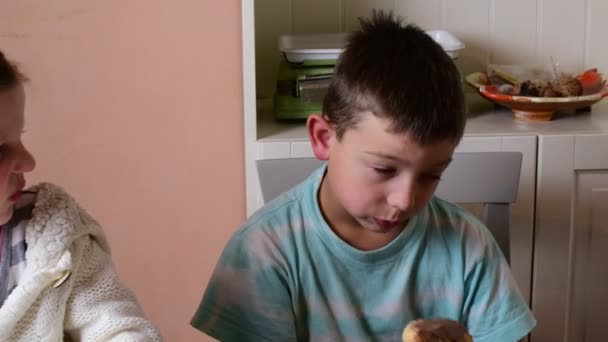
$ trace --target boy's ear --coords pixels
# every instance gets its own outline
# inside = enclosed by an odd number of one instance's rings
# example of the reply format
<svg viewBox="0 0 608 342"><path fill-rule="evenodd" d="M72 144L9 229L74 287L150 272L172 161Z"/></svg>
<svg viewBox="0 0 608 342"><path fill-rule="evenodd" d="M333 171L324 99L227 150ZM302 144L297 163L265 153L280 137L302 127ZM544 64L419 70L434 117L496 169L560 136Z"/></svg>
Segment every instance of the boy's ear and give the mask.
<svg viewBox="0 0 608 342"><path fill-rule="evenodd" d="M309 137L315 157L320 160L329 160L329 152L335 139L335 131L333 126L324 116L316 114L308 116L306 124Z"/></svg>

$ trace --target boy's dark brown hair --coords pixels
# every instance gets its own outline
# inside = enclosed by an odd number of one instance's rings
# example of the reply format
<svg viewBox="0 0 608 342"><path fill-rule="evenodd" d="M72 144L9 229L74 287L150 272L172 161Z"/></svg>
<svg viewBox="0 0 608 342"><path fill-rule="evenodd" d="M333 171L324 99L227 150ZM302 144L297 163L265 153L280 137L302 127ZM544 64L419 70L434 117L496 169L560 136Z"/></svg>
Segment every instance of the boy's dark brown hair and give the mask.
<svg viewBox="0 0 608 342"><path fill-rule="evenodd" d="M5 55L0 50L0 91L4 91L12 88L25 81L26 79L24 75L18 70L16 66L6 59Z"/></svg>
<svg viewBox="0 0 608 342"><path fill-rule="evenodd" d="M466 118L464 96L462 91L460 74L453 61L440 46L432 38L419 28L413 25L402 25L401 20L390 13L375 11L369 20L360 19L361 28L349 36L345 50L340 56L334 72L333 79L323 103L323 113L334 126L339 140L346 130L356 125L360 119L359 113L369 111L378 117L387 118L392 122L392 133L409 133L421 146L449 139L459 142L463 134Z"/></svg>

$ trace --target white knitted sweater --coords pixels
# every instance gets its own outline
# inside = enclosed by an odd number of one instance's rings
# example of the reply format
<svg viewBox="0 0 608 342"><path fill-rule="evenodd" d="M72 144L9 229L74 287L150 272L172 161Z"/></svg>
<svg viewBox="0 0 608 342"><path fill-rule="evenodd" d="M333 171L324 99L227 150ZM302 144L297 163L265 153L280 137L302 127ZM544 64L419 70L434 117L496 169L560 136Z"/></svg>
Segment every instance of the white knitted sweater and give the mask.
<svg viewBox="0 0 608 342"><path fill-rule="evenodd" d="M85 341L161 341L160 336L152 323L145 318L133 294L121 284L113 267L107 242L100 227L91 216L78 206L75 200L57 186L50 184L41 184L30 189L37 193L33 216L26 226L26 268L17 285L0 308L0 341L62 341L66 340Z"/></svg>

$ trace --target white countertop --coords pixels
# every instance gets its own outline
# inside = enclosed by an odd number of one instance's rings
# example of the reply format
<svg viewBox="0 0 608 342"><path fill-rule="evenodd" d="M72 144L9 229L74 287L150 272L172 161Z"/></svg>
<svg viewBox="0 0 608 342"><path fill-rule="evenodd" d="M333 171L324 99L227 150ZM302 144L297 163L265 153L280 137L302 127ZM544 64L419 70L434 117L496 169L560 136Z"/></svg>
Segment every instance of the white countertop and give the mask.
<svg viewBox="0 0 608 342"><path fill-rule="evenodd" d="M465 136L546 135L585 134L595 134L608 133L608 100L604 100L593 106L591 112L581 112L566 114L558 112L550 122L529 122L514 120L512 113L508 108L497 107L475 94L468 93L467 98L471 113L466 125ZM308 141L305 125L303 121L293 123L285 122L277 122L271 115L270 100L259 101L258 107L257 134L259 142Z"/></svg>

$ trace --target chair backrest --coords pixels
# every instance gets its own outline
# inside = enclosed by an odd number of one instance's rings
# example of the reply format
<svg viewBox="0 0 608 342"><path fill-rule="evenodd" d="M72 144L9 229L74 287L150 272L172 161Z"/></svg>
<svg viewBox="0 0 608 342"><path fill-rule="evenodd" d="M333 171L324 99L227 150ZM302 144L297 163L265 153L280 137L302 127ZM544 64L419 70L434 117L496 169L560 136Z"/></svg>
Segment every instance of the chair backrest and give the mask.
<svg viewBox="0 0 608 342"><path fill-rule="evenodd" d="M453 160L444 173L435 194L439 197L451 202L464 204L471 203L480 203L484 205L482 220L493 234L505 257L509 260L510 251L509 228L509 206L516 200L521 170L522 156L521 152L460 152L454 154ZM267 202L302 181L314 170L321 166L323 162L313 158L296 158L290 159L257 160L257 164L263 200Z"/></svg>

